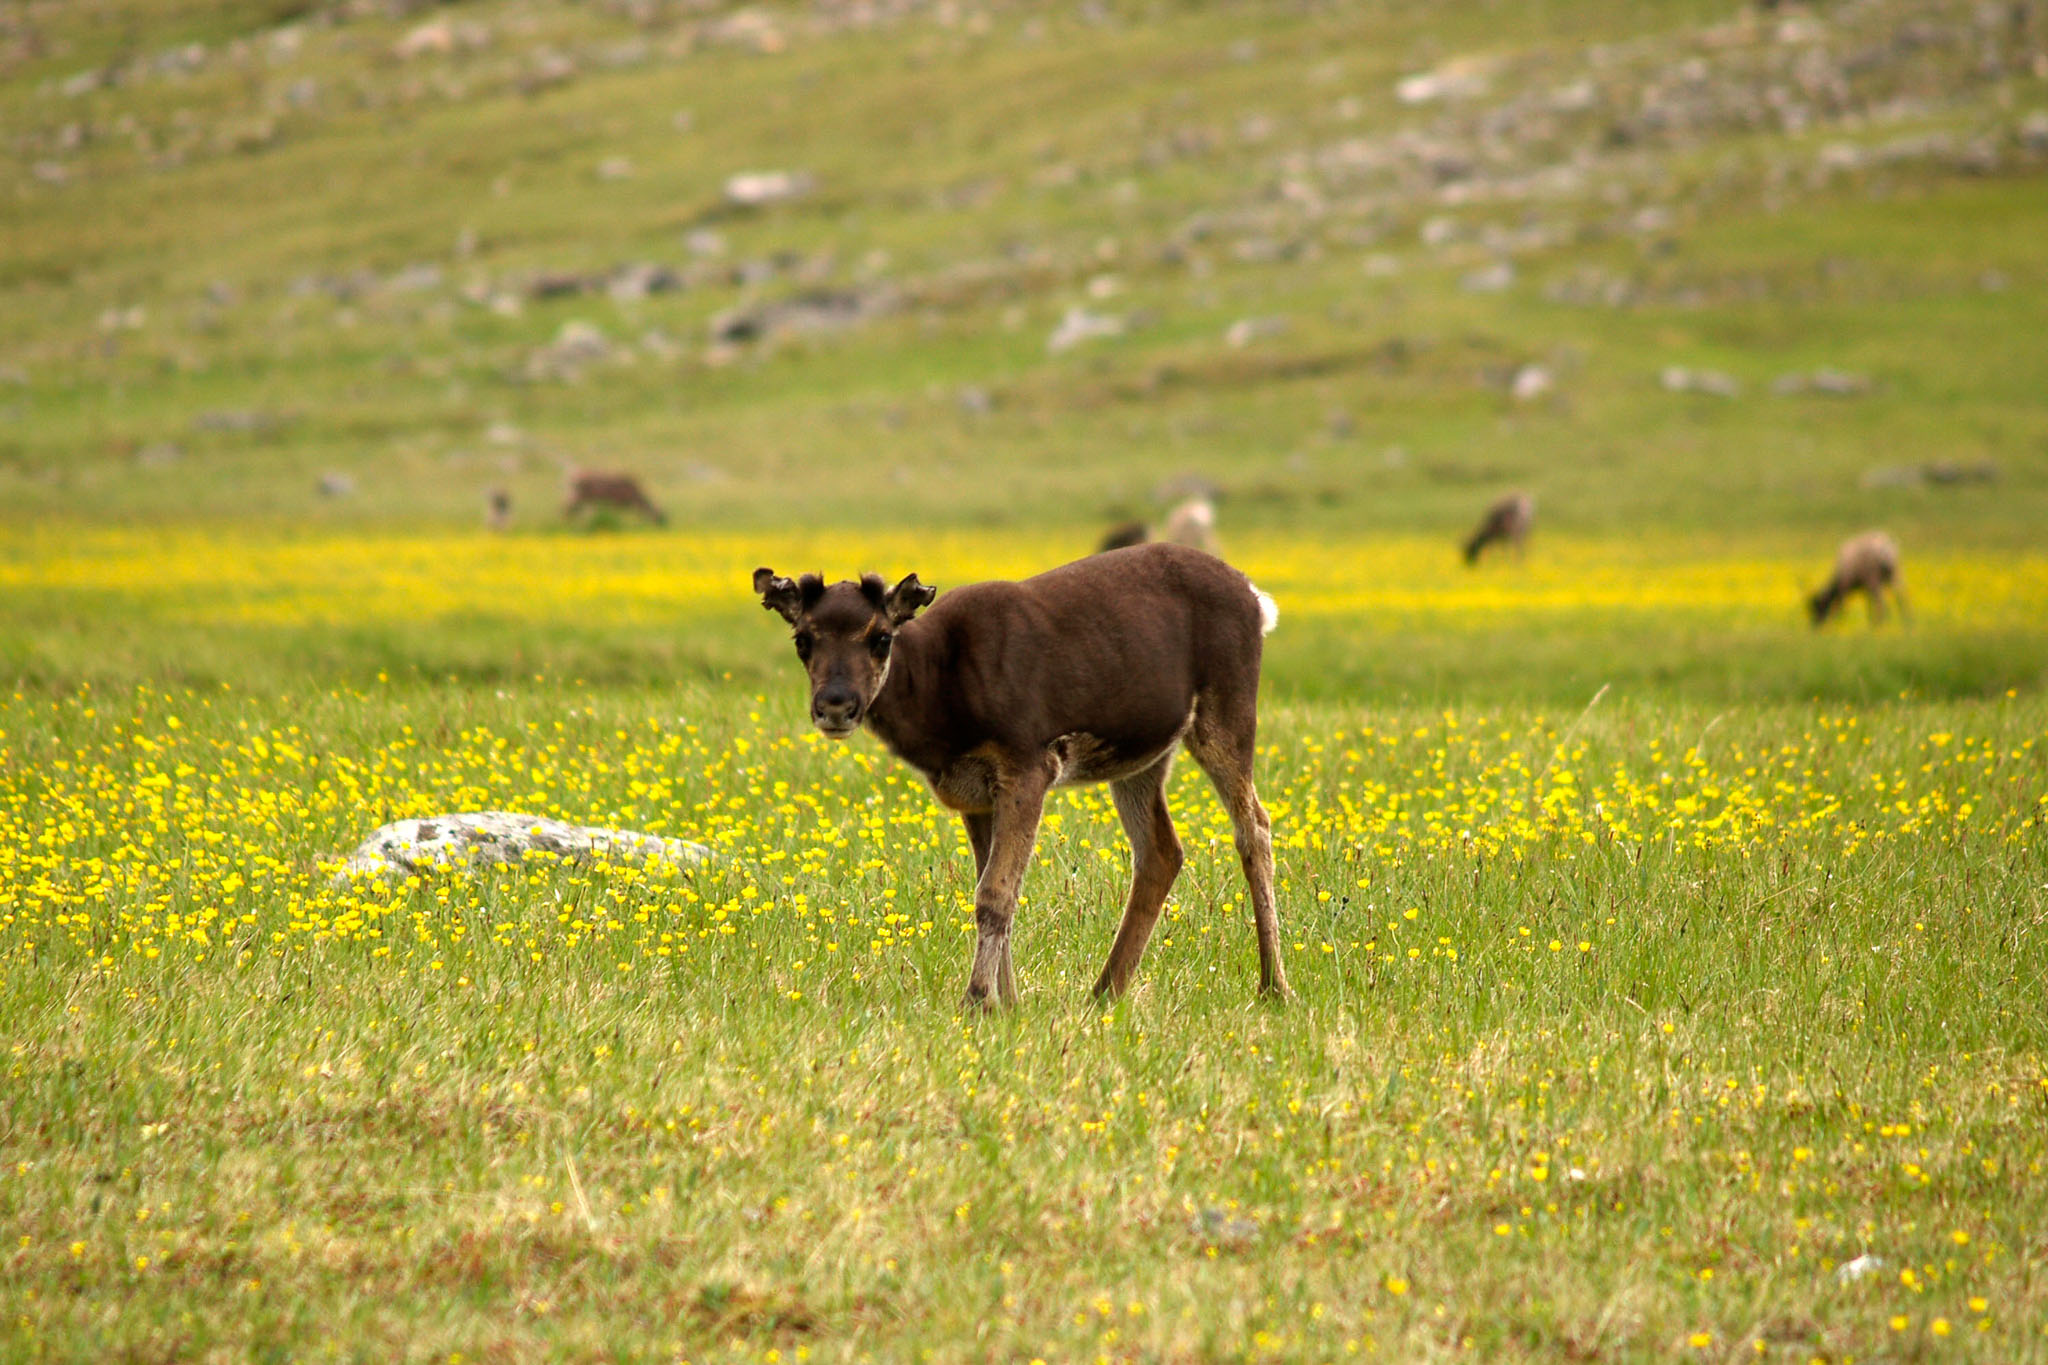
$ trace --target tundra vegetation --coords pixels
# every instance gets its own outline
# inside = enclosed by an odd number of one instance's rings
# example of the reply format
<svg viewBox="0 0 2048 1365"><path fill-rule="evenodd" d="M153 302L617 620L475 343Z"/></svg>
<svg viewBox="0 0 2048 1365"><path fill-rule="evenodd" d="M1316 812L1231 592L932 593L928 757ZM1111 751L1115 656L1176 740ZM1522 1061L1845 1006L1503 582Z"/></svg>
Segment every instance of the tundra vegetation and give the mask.
<svg viewBox="0 0 2048 1365"><path fill-rule="evenodd" d="M0 650L0 1354L12 1359L1340 1360L1345 1359L2048 1360L2048 1198L2048 554L2048 260L2048 19L2037 5L1600 0L1503 6L752 5L103 0L1 7ZM1188 858L1128 995L1090 1000L1131 871L1107 789L1054 793L1018 909L1019 1008L983 1019L958 1008L974 906L960 824L868 737L830 744L748 581L759 563L959 585L1070 560L1119 520L1158 521L1191 476L1214 484L1223 546L1281 608L1265 650L1256 782L1271 815L1288 1006L1263 1006L1229 821L1191 762L1167 786ZM719 854L702 868L549 865L334 886L330 860L389 819L505 808L698 840ZM1911 626L1808 628L1804 601L1845 536L1881 525L1898 541L1914 595ZM671 521L558 522L566 466L631 469ZM1474 511L1504 487L1537 492L1544 521L1526 556L1458 562ZM489 489L511 496L502 534L477 524Z"/></svg>

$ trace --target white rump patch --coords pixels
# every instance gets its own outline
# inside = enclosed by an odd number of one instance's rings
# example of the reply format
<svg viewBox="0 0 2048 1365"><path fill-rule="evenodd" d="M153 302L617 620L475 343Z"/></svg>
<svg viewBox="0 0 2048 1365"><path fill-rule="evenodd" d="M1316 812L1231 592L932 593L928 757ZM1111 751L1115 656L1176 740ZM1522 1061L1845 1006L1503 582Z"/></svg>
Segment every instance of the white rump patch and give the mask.
<svg viewBox="0 0 2048 1365"><path fill-rule="evenodd" d="M1270 635L1277 626L1279 615L1277 605L1272 597L1247 581L1258 604L1261 617L1261 635Z"/></svg>

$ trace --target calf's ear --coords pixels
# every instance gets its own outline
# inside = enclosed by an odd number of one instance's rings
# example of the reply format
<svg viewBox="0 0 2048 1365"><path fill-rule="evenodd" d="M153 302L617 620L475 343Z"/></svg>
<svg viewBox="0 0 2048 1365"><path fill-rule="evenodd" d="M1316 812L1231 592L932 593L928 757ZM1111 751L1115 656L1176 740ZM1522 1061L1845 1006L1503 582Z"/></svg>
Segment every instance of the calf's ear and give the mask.
<svg viewBox="0 0 2048 1365"><path fill-rule="evenodd" d="M791 579L777 575L767 566L755 569L752 580L754 590L760 594L764 609L775 611L792 624L797 623L801 602L798 585Z"/></svg>
<svg viewBox="0 0 2048 1365"><path fill-rule="evenodd" d="M921 609L931 603L936 595L936 589L922 584L916 574L907 575L887 594L884 609L891 626L899 626L908 621Z"/></svg>

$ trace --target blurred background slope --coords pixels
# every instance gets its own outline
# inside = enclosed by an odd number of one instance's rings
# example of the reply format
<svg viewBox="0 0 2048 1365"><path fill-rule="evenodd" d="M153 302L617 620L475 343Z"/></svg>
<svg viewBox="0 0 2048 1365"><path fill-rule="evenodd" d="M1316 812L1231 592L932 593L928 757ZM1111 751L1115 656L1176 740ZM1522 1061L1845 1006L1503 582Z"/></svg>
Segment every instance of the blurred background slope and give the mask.
<svg viewBox="0 0 2048 1365"><path fill-rule="evenodd" d="M492 487L512 492L515 525L552 525L566 465L632 468L680 527L1071 526L1077 553L1110 518L1149 515L1190 474L1219 488L1231 532L1458 534L1501 487L1540 488L1546 533L1710 535L1827 555L1841 533L1883 522L1907 543L1997 551L2036 544L2048 498L2048 5L1894 0L1768 8L1684 0L1503 4L536 3L532 0L0 4L0 520L477 526Z"/></svg>

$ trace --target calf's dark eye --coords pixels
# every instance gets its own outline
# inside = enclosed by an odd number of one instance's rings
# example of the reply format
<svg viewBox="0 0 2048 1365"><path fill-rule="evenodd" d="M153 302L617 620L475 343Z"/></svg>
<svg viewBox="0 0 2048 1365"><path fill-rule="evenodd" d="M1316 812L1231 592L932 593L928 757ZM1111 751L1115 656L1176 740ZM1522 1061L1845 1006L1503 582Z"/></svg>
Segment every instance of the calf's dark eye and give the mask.
<svg viewBox="0 0 2048 1365"><path fill-rule="evenodd" d="M870 651L876 659L886 659L890 653L893 637L888 635L880 635L872 638L869 643Z"/></svg>
<svg viewBox="0 0 2048 1365"><path fill-rule="evenodd" d="M813 637L807 633L800 633L794 637L795 647L801 661L808 662L813 650Z"/></svg>

